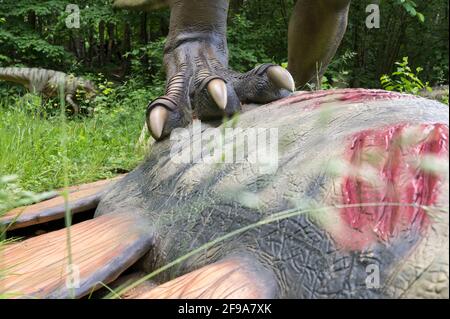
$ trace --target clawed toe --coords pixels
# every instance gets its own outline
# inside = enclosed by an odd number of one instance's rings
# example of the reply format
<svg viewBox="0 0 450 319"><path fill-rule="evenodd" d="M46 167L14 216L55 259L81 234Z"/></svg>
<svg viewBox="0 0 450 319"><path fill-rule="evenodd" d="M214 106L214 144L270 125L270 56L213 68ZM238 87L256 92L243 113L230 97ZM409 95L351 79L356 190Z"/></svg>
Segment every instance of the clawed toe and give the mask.
<svg viewBox="0 0 450 319"><path fill-rule="evenodd" d="M203 67L194 73L192 82L186 74L191 74L185 66L174 76L170 79L165 95L151 102L147 110L147 126L152 136L158 141L168 136L173 129L187 125L195 118L202 120L215 120L240 112L242 103L248 102L261 103L268 103L287 96L295 90L294 79L286 69L274 64L264 64L245 74L240 74L226 69Z"/></svg>
<svg viewBox="0 0 450 319"><path fill-rule="evenodd" d="M267 75L270 80L276 87L290 91L291 93L295 91L295 83L293 78L289 71L279 66L275 65L274 66L270 66L267 70Z"/></svg>
<svg viewBox="0 0 450 319"><path fill-rule="evenodd" d="M156 140L159 140L162 136L164 127L168 117L168 112L169 112L165 107L161 106L156 106L150 113L148 120L148 127L151 134Z"/></svg>
<svg viewBox="0 0 450 319"><path fill-rule="evenodd" d="M228 116L240 111L240 102L231 83L227 81L222 77L214 75L209 75L197 81L197 85L191 98L193 110L193 115L200 120L214 120L223 118L224 116Z"/></svg>
<svg viewBox="0 0 450 319"><path fill-rule="evenodd" d="M295 83L291 74L285 69L280 66L272 64L264 64L244 74L239 74L234 77L234 87L241 101L247 103L261 103L259 104L269 103L287 96L295 91Z"/></svg>
<svg viewBox="0 0 450 319"><path fill-rule="evenodd" d="M208 83L207 88L208 92L215 103L221 110L225 110L228 102L227 88L225 83L223 80L219 79L214 79Z"/></svg>
<svg viewBox="0 0 450 319"><path fill-rule="evenodd" d="M171 99L169 97L163 96L150 103L148 107L147 112L146 120L148 129L150 133L155 140L160 140L166 136L167 129L166 129L170 114L176 112L177 104Z"/></svg>

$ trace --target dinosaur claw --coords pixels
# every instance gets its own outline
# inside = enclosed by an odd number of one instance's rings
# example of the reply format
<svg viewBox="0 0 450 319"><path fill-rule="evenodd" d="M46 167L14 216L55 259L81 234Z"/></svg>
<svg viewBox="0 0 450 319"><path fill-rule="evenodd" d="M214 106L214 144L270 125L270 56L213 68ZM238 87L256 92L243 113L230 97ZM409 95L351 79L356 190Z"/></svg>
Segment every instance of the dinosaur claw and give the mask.
<svg viewBox="0 0 450 319"><path fill-rule="evenodd" d="M219 79L215 79L210 82L209 83L207 87L209 94L216 104L221 110L225 110L228 102L227 88L225 83L223 80Z"/></svg>
<svg viewBox="0 0 450 319"><path fill-rule="evenodd" d="M271 82L279 88L285 89L291 92L295 92L295 83L293 78L291 74L285 69L279 66L271 66L267 71L267 75Z"/></svg>
<svg viewBox="0 0 450 319"><path fill-rule="evenodd" d="M147 125L150 132L153 137L157 140L159 140L162 136L165 124L168 118L168 110L164 107L160 106L156 106L151 112L148 119Z"/></svg>

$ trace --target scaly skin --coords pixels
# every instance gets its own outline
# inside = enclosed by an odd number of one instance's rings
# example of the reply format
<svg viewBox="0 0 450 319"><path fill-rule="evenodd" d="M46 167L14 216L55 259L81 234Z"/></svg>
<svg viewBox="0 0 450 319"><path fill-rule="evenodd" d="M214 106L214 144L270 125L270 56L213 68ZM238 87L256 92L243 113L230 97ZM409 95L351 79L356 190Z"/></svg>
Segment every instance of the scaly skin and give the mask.
<svg viewBox="0 0 450 319"><path fill-rule="evenodd" d="M237 290L244 283L251 291L256 284L264 286L257 289L264 298L448 298L449 279L448 180L448 106L421 98L382 91L354 90L341 90L298 94L244 113L238 118L237 128L273 128L278 130L278 152L274 151L269 156L278 155L278 164L273 171L262 172L250 161L217 164L197 160L186 163L177 161L175 156L182 151L197 158L198 154L209 155L212 147L207 136L193 135L192 127L187 134L155 144L150 155L142 165L128 175L104 196L95 215L132 213L142 215L148 222L148 231L155 235L156 244L142 265L146 271L152 271L215 239L279 213L291 210L296 211L313 207L319 209L248 229L204 250L156 278L161 284L207 265L226 263L230 260L246 260L244 268L252 273L249 281L233 283ZM152 297L178 295L175 286L155 291ZM224 149L241 150L247 149L235 139L227 138ZM199 278L193 273L193 279L173 281L184 285ZM421 163L431 159L434 164L428 170ZM256 148L256 143L249 142L247 155ZM208 296L201 291L188 296ZM215 160L223 161L222 151ZM178 286L181 291L187 286Z"/></svg>
<svg viewBox="0 0 450 319"><path fill-rule="evenodd" d="M241 128L266 127L278 129L278 166L275 172L262 174L250 162L214 165L203 162L180 163L174 160L174 141L177 150L196 156L210 153L211 145L191 133L155 145L152 155L105 196L98 207L97 216L130 210L145 217L158 243L143 262L144 269L151 271L215 239L283 211L329 207L248 229L196 255L156 279L167 283L148 295L152 297L206 297L228 277L239 290L257 291L264 297L299 298L449 298L448 175L448 108L441 104L382 91L349 90L333 92L303 93L242 114L238 124ZM226 40L224 35L227 1L171 1L171 28L166 54L166 65L169 76L169 93L180 99L165 108L178 107L183 99L192 104L192 110L198 118L214 118L217 114L213 101L196 89L198 72L189 65L199 62L201 66L212 60L213 71L226 69ZM298 0L291 20L289 34L289 68L300 85L320 77L336 51L346 28L350 0ZM174 127L186 125L191 120L188 112L177 121L161 112L154 118L164 118L164 138ZM253 276L231 280L235 269L250 272ZM431 170L420 167L428 157L436 162ZM225 150L244 147L225 140ZM212 290L204 291L208 276L212 281ZM220 273L225 264L231 264L229 274ZM239 95L239 85L232 85L239 99L248 102ZM185 90L185 83L194 83L194 90ZM226 106L227 115L240 109ZM132 5L132 0L119 0L122 5ZM150 8L155 1L139 1ZM256 87L250 80L246 92ZM232 283L226 290L233 297ZM249 143L248 149L256 148L256 143ZM201 152L191 148L200 144ZM369 274L376 274L372 282ZM218 274L218 281L211 272ZM220 77L229 80L221 72ZM200 268L206 272L194 272Z"/></svg>
<svg viewBox="0 0 450 319"><path fill-rule="evenodd" d="M74 97L76 96L77 90L83 90L91 97L95 92L95 88L92 82L57 71L38 68L26 68L7 67L3 68L0 68L0 80L4 80L22 85L32 92L35 93L42 94L47 97L54 97L58 96L61 85L65 96L65 100L73 109L75 114L78 114L80 109L78 105L74 101Z"/></svg>
<svg viewBox="0 0 450 319"><path fill-rule="evenodd" d="M226 115L230 115L240 110L239 101L248 102L267 103L288 94L279 88L290 90L292 79L291 75L267 66L254 70L244 75L240 75L228 69L228 59L226 39L226 22L229 0L212 1L204 0L189 1L185 0L116 0L114 6L121 8L133 8L143 10L150 10L168 5L171 7L171 19L170 32L165 52L165 64L167 72L167 91L165 96L152 102L148 108L147 123L151 133L159 141L168 136L174 128L186 126L194 117L205 120L218 119ZM289 71L292 73L298 88L311 81L318 82L336 51L345 32L350 0L298 0L294 10L289 27Z"/></svg>
<svg viewBox="0 0 450 319"><path fill-rule="evenodd" d="M186 126L191 122L193 117L203 120L220 119L238 112L241 107L241 102L250 102L267 103L289 95L294 89L294 81L288 72L280 67L272 65L263 65L245 74L240 74L229 69L226 33L228 6L228 0L219 0L215 1L203 0L192 1L184 0L170 0L171 13L170 32L167 40L164 58L167 76L167 87L165 95L150 103L147 114L147 124L154 138L160 140L168 136L174 128Z"/></svg>
<svg viewBox="0 0 450 319"><path fill-rule="evenodd" d="M345 33L347 25L348 15L351 0L298 0L295 6L294 11L289 24L288 43L288 58L289 70L293 75L299 88L309 82L313 82L319 85L323 75L336 52Z"/></svg>

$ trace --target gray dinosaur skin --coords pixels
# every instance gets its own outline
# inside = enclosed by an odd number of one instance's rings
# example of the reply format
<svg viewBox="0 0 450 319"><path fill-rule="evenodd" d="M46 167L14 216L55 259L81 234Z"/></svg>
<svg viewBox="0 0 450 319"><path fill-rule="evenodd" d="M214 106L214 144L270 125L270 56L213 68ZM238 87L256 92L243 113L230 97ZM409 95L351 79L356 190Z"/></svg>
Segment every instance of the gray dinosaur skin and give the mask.
<svg viewBox="0 0 450 319"><path fill-rule="evenodd" d="M47 97L54 97L58 96L61 85L64 91L65 100L73 109L75 114L78 114L80 110L79 106L74 101L78 89L79 90L83 90L90 96L94 95L96 90L94 84L90 81L61 72L57 71L39 68L28 68L7 67L3 68L0 68L0 80L3 80L23 85L25 87L30 91L35 93L42 94Z"/></svg>
<svg viewBox="0 0 450 319"><path fill-rule="evenodd" d="M187 126L191 121L193 117L204 120L219 119L226 115L231 115L241 110L241 102L253 102L266 103L289 95L289 91L275 87L268 78L266 74L267 67L261 67L244 74L240 74L229 69L226 30L229 0L220 0L214 1L214 6L210 0L184 1L175 1L170 1L171 9L171 15L170 30L166 44L164 60L167 74L167 87L165 96L152 102L148 109L148 115L155 107L162 106L169 110L169 116L163 131L162 138L167 137L174 128ZM207 90L207 84L215 78L225 80L227 88L228 101L225 111L220 110L211 98Z"/></svg>
<svg viewBox="0 0 450 319"><path fill-rule="evenodd" d="M277 128L279 133L279 163L277 171L269 174L258 174L258 168L249 163L235 164L176 163L171 155L172 141L167 139L154 145L151 153L144 163L111 189L100 202L96 215L129 213L143 216L157 243L140 265L146 271L151 271L209 242L235 230L260 221L268 216L291 209L299 209L310 202L319 207L342 204L339 182L326 168L328 163L343 156L344 149L351 147L351 138L355 133L401 123L414 125L440 123L448 127L448 107L438 103L406 96L383 97L384 92L339 91L320 97L321 93L290 97L249 111L239 117L238 127ZM349 250L343 247L332 230L340 212L332 209L324 213L304 214L252 228L199 253L155 279L161 283L209 264L236 256L250 261L258 278L266 287L265 297L291 298L449 298L449 260L448 213L441 214L426 233L421 233L408 229L386 242L380 239L362 248ZM228 0L165 1L171 5L171 28L165 55L168 78L168 95L173 96L165 107L173 109L165 128L164 137L174 129L191 123L193 115L201 119L214 119L218 114L199 79L205 69L227 81L229 103L227 115L240 110L237 101L266 103L287 94L269 87L263 73L254 70L241 82L235 80L240 77L228 69L225 31ZM291 20L289 34L289 68L300 86L324 71L337 48L346 28L350 0L298 0ZM144 0L116 0L116 6L152 9L154 5L161 6L164 1ZM377 266L380 272L380 288L366 287L368 266ZM448 208L448 173L443 173L438 206ZM341 98L346 93L366 95L359 102ZM259 100L254 99L261 93L268 94ZM208 152L208 146L204 145L202 151ZM345 240L353 241L351 234ZM189 146L183 143L182 151ZM261 82L263 90L258 91Z"/></svg>
<svg viewBox="0 0 450 319"><path fill-rule="evenodd" d="M221 164L194 163L178 164L171 155L171 148L176 141L165 140L154 145L151 153L143 164L114 186L100 202L96 215L132 213L144 216L157 244L141 265L147 271L153 270L225 234L258 221L273 214L301 207L303 203L311 202L320 207L342 203L340 192L336 190L339 179L328 172L326 163L342 157L345 150L351 147L352 136L358 132L404 123L413 125L441 123L448 127L448 107L434 101L408 96L383 97L384 91L368 93L361 91L337 91L321 97L321 93L304 93L253 109L241 115L236 127L278 128L279 134L279 165L275 172L260 174L258 167L249 163ZM267 296L279 298L442 298L448 298L448 213L441 213L426 234L406 230L388 242L379 240L363 249L349 250L342 248L329 230L339 212L332 210L326 213L304 214L254 228L224 241L186 261L157 278L157 282L164 282L201 267L236 255L249 258L267 285ZM380 288L366 288L367 269L372 264L380 268ZM444 175L437 206L448 207L448 173ZM346 100L341 97L352 92L365 95L361 101ZM189 145L185 136L181 149L186 149ZM208 145L202 144L202 151L208 153ZM329 111L324 118L324 107Z"/></svg>

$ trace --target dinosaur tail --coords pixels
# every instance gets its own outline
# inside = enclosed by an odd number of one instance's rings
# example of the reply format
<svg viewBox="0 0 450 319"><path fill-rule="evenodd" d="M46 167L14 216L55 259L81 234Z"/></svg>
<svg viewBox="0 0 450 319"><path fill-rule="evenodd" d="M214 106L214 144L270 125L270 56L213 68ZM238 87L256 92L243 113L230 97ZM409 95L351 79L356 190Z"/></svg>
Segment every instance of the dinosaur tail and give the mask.
<svg viewBox="0 0 450 319"><path fill-rule="evenodd" d="M31 73L31 69L29 68L6 67L0 67L0 80L16 83L23 85L26 85L30 83Z"/></svg>
<svg viewBox="0 0 450 319"><path fill-rule="evenodd" d="M80 298L113 281L148 252L153 247L154 239L153 233L148 231L149 227L142 227L146 223L137 215L130 211L123 214L113 214L72 224L70 228L70 237L68 237L68 230L64 228L31 237L22 241L15 241L0 247L0 294L12 298ZM0 232L3 226L8 231L20 231L28 228L28 233L33 234L32 227L40 226L45 228L47 223L57 222L60 226L66 215L65 209L69 208L73 217L86 213L95 208L103 195L116 180L108 180L67 188L67 196L60 196L26 207L17 208L0 217Z"/></svg>

